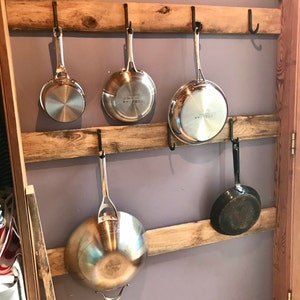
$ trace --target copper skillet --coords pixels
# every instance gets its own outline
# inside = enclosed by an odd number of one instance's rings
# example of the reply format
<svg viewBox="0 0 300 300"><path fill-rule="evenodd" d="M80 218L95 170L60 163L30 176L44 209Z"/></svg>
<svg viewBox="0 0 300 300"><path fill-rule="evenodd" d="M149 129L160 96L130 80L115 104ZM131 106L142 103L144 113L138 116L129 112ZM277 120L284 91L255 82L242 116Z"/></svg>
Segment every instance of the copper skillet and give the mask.
<svg viewBox="0 0 300 300"><path fill-rule="evenodd" d="M194 144L207 141L213 138L221 131L227 120L227 102L224 94L220 87L210 81L205 79L201 68L200 59L199 33L201 29L201 23L198 23L194 29L194 44L197 78L194 80L180 87L173 96L169 107L168 120L169 127L173 135L182 142L188 144Z"/></svg>

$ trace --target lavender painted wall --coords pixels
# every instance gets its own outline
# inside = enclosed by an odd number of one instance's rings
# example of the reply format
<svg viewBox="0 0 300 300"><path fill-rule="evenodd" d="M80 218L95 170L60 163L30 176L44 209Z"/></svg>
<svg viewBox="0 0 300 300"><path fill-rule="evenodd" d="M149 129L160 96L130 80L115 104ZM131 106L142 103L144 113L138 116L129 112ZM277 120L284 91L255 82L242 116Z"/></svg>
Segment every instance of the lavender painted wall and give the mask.
<svg viewBox="0 0 300 300"><path fill-rule="evenodd" d="M107 157L108 179L110 195L117 207L138 217L148 229L208 218L211 206L220 193L233 185L231 147L230 143L179 147L173 153L167 149L111 155ZM204 298L210 300L226 299L231 300L272 300L272 232L267 232L233 240L149 258L145 267L126 290L121 300L134 299L146 300L169 299L178 300ZM80 33L64 33L64 47L65 61L68 71L84 88L87 98L87 107L81 119L71 124L60 124L50 119L37 105L41 86L52 77L53 57L51 30L47 32L11 32L11 38L21 124L22 131L54 130L114 124L106 119L99 105L101 90L111 73L124 67L123 49L124 34ZM201 39L201 62L205 76L221 86L228 99L229 115L246 114L266 114L275 112L276 36L203 35ZM97 157L74 159L27 164L28 183L35 186L47 247L51 248L65 245L68 236L83 220L96 213L101 195ZM168 107L171 97L180 86L194 78L193 40L190 34L153 34L135 33L134 38L134 54L136 65L151 75L157 86L158 96L155 113L151 122L166 121ZM274 151L274 139L241 141L241 182L253 187L260 193L264 208L273 205ZM77 284L69 275L54 278L57 299L101 299L100 295ZM279 1L252 1L248 0L208 1L188 1L191 4L277 7ZM180 1L166 1L162 3L180 3Z"/></svg>

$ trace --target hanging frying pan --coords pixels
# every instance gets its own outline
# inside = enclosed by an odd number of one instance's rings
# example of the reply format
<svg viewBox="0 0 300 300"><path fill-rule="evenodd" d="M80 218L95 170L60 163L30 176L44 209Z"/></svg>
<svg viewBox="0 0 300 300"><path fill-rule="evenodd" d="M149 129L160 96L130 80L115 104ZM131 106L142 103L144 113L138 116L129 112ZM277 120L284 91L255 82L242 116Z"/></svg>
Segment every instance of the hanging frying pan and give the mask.
<svg viewBox="0 0 300 300"><path fill-rule="evenodd" d="M232 235L238 235L247 231L254 225L260 216L261 206L260 197L256 190L249 186L241 185L239 176L240 172L239 161L239 138L231 138L233 155L234 171L235 185L220 195L214 203L212 207L210 216L211 224L215 230L223 234ZM232 119L230 119L231 131L232 133Z"/></svg>
<svg viewBox="0 0 300 300"><path fill-rule="evenodd" d="M137 69L134 62L133 53L133 31L130 23L129 28L126 28L127 52L127 67L118 72L115 72L104 86L102 94L102 106L107 115L113 119L128 123L132 123L140 121L150 114L154 109L156 98L156 87L154 82L150 76L145 71Z"/></svg>
<svg viewBox="0 0 300 300"><path fill-rule="evenodd" d="M53 28L56 56L56 72L54 78L46 83L45 83L40 92L40 105L45 112L54 120L60 122L72 122L79 118L83 113L86 104L84 91L81 86L73 79L71 79L67 72L64 62L62 32L62 27L56 26ZM55 23L57 24L56 17L56 2L53 2L53 7Z"/></svg>
<svg viewBox="0 0 300 300"><path fill-rule="evenodd" d="M106 158L105 153L99 145L99 158L101 175L102 191L102 198L98 212L98 216L89 218L85 221L73 232L68 241L65 250L65 265L70 274L77 280L83 284L95 290L103 292L120 288L127 285L140 269L145 261L147 253L147 247L144 238L144 230L143 226L139 220L133 216L125 212L117 211L115 206L109 196L107 183L106 168Z"/></svg>
<svg viewBox="0 0 300 300"><path fill-rule="evenodd" d="M168 120L169 127L173 135L182 142L189 144L193 144L209 140L216 136L222 129L225 124L227 117L227 102L224 94L220 87L214 83L205 79L201 68L200 59L199 33L201 29L201 23L197 24L194 28L194 44L197 78L194 80L180 87L173 96L169 107Z"/></svg>

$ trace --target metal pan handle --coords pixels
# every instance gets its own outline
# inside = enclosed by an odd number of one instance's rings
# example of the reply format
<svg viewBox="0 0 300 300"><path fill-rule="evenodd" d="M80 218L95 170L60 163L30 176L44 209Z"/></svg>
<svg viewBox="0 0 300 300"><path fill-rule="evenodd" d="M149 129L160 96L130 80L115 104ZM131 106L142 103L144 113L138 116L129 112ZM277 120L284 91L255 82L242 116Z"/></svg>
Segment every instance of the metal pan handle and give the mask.
<svg viewBox="0 0 300 300"><path fill-rule="evenodd" d="M107 180L106 163L106 155L103 149L102 148L102 138L101 129L98 129L97 132L98 140L99 160L101 176L102 194L102 198L98 212L98 224L102 223L101 222L109 220L118 221L118 213L115 206L111 200L109 196Z"/></svg>
<svg viewBox="0 0 300 300"><path fill-rule="evenodd" d="M103 150L99 151L99 158L101 175L102 193L102 198L100 206L98 212L98 224L104 221L110 220L117 221L118 219L118 214L115 206L111 200L109 195L108 188L107 180L106 165L106 156L105 152Z"/></svg>
<svg viewBox="0 0 300 300"><path fill-rule="evenodd" d="M131 21L130 24L129 28L126 29L126 37L127 55L127 64L126 71L133 70L136 72L138 72L138 70L137 70L134 62L133 51L133 31L131 25Z"/></svg>
<svg viewBox="0 0 300 300"><path fill-rule="evenodd" d="M205 82L205 78L202 71L201 67L200 56L200 37L199 39L200 33L200 29L197 25L194 29L194 49L195 53L196 69L196 78L197 82Z"/></svg>
<svg viewBox="0 0 300 300"><path fill-rule="evenodd" d="M54 79L56 80L60 80L69 79L69 75L68 74L64 63L63 46L63 41L62 36L63 36L61 27L57 27L53 28L53 33L55 45L56 59L56 71Z"/></svg>

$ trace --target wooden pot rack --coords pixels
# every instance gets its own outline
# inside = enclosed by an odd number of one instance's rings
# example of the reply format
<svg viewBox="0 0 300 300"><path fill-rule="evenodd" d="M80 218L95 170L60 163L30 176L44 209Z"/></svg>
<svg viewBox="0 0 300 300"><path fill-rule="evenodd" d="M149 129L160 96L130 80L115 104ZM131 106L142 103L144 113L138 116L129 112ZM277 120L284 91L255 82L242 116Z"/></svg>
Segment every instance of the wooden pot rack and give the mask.
<svg viewBox="0 0 300 300"><path fill-rule="evenodd" d="M167 122L138 125L122 126L109 126L45 132L25 132L21 133L25 163L98 155L97 135L97 129L102 128L103 146L107 153L115 153L156 149L168 147L167 130ZM213 34L249 34L248 10L251 9L254 27L259 24L258 34L280 34L281 28L281 9L275 8L228 7L215 6L195 5L196 19L202 23L202 33ZM105 2L95 0L87 1L57 1L59 24L64 31L93 32L124 32L124 16L123 3ZM128 16L136 32L178 33L191 32L191 5L181 4L174 4L142 3L128 2ZM219 234L210 226L209 219L200 221L149 230L146 233L146 239L149 249L149 255L156 255L230 239L238 237ZM10 30L52 30L53 24L53 18L51 1L40 0L33 1L7 0L7 7L8 23ZM279 125L278 115L254 115L252 116L234 116L234 134L241 139L251 139L277 137ZM255 225L247 232L238 236L243 236L275 228L276 222L276 207L262 209L261 216ZM47 249L52 276L56 276L65 274L63 255L64 248ZM229 128L226 124L222 132L208 143L223 142L229 140ZM171 140L178 146L183 145L177 141Z"/></svg>
<svg viewBox="0 0 300 300"><path fill-rule="evenodd" d="M203 24L202 33L221 34L248 34L248 9L252 9L252 14L253 28L259 23L259 29L258 34L279 34L281 30L281 10L278 8L262 8L239 7L195 5L196 19ZM120 32L124 31L124 14L123 3L105 2L94 0L85 1L81 0L76 1L72 0L58 0L57 5L58 17L60 26L66 31ZM191 5L187 4L174 4L144 3L128 2L128 13L129 19L132 23L134 31L139 32L161 32L168 33L191 32ZM8 22L10 30L50 30L53 26L53 17L51 1L47 0L30 0L25 1L13 0L7 0L7 6Z"/></svg>
<svg viewBox="0 0 300 300"><path fill-rule="evenodd" d="M25 162L35 162L98 155L98 148L97 131L98 127L57 131L42 132L22 133L22 139ZM209 219L199 221L149 230L145 233L149 251L149 255L156 255L226 240L238 237L236 236L229 236L220 234L211 227ZM120 126L110 126L100 127L102 131L102 143L107 153L117 153L129 151L140 151L168 147L167 134L167 123L155 123L151 124ZM242 139L252 139L276 137L278 134L279 121L277 115L257 115L253 116L239 116L231 117L234 121L234 129L235 135ZM261 216L255 225L247 232L239 236L243 236L268 230L275 228L276 220L276 211L275 207L262 209ZM64 266L64 247L52 249L47 250L52 276L57 276L65 274L67 272ZM221 132L209 143L222 142L229 140L229 127L227 123ZM177 147L184 144L174 141Z"/></svg>

